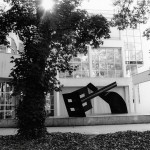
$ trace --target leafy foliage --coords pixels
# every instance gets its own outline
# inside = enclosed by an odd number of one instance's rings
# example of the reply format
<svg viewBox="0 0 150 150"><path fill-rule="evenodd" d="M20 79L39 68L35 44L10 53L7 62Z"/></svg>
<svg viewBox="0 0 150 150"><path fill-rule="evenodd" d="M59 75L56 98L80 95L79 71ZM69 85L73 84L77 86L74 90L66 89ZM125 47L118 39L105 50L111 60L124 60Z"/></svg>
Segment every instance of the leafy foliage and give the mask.
<svg viewBox="0 0 150 150"><path fill-rule="evenodd" d="M24 139L17 136L4 136L0 137L0 149L2 150L6 149L13 150L18 150L22 149L31 150L60 150L101 150L99 149L106 150L145 150L149 149L150 145L150 131L141 132L133 131L127 131L123 132L119 132L106 134L92 135L88 135L76 133L59 133L61 132L55 133L50 133L43 137L37 139L29 140Z"/></svg>
<svg viewBox="0 0 150 150"><path fill-rule="evenodd" d="M133 0L116 0L114 3L114 5L118 11L114 15L111 24L112 22L112 26L117 26L118 28L118 29L122 30L128 27L133 28L137 28L137 25L140 24L145 24L149 18L150 8L150 1L144 0L137 1L137 2ZM144 33L144 37L145 35L148 39L149 37L149 29L147 29Z"/></svg>
<svg viewBox="0 0 150 150"><path fill-rule="evenodd" d="M74 56L77 56L78 53L87 53L87 43L94 47L96 47L103 43L101 38L109 38L109 24L106 18L101 15L91 16L84 10L77 9L77 7L81 1L79 0L66 0L56 1L53 11L44 11L40 6L40 0L7 0L11 5L10 9L1 13L0 18L0 32L2 33L0 39L0 44L6 44L7 42L6 37L11 30L18 35L23 42L24 46L24 52L20 52L20 57L12 60L15 64L10 75L13 78L11 83L14 87L14 95L21 95L20 103L17 111L17 115L19 126L18 134L22 135L28 138L32 137L33 138L40 136L45 133L46 130L44 125L45 117L45 95L49 92L53 90L59 91L61 86L56 77L58 71L63 71L67 70L72 71L72 68L69 64L70 59Z"/></svg>

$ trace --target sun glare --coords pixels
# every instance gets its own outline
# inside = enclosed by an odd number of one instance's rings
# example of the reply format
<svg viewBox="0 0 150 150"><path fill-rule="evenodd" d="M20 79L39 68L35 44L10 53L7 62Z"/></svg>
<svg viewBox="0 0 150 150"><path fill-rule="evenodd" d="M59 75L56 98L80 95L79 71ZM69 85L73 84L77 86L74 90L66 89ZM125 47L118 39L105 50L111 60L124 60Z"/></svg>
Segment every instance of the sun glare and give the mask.
<svg viewBox="0 0 150 150"><path fill-rule="evenodd" d="M51 10L52 9L54 5L54 1L52 0L43 0L42 5L42 7L46 10Z"/></svg>

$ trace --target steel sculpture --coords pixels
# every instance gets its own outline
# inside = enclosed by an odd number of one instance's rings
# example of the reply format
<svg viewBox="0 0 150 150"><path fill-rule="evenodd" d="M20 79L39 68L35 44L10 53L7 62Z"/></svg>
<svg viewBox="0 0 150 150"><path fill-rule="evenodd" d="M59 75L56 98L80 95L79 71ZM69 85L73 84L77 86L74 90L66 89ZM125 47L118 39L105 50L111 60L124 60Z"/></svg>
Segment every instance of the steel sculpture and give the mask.
<svg viewBox="0 0 150 150"><path fill-rule="evenodd" d="M116 84L118 83L114 82L106 86L99 89L96 87L91 83L90 83L86 86L80 89L70 93L67 93L63 94L63 96L66 107L69 117L86 117L86 116L85 112L91 109L92 108L91 99L97 96L101 97L101 98L109 104L111 111L112 114L127 113L127 109L125 101L123 99L118 93L109 91L110 90L118 85ZM93 93L89 93L90 90Z"/></svg>

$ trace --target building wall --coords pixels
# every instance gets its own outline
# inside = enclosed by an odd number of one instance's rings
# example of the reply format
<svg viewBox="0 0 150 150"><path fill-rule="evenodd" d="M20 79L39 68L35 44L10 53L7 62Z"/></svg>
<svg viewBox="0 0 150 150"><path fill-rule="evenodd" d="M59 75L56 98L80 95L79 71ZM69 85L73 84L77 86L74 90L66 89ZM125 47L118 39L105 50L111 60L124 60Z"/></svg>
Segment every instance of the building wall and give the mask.
<svg viewBox="0 0 150 150"><path fill-rule="evenodd" d="M0 53L0 77L3 78L8 78L12 68L13 68L14 64L9 62L11 61L12 60L11 57L14 56L15 58L19 56L15 55L3 53Z"/></svg>
<svg viewBox="0 0 150 150"><path fill-rule="evenodd" d="M132 89L132 79L130 78L115 78L117 79L111 78L102 78L104 79L96 78L87 78L81 79L81 78L79 79L60 79L61 82L64 86L59 94L57 111L56 109L54 110L58 112L57 115L58 116L64 117L68 116L68 115L65 104L64 105L63 95L61 94L68 93L69 93L81 88L81 87L85 86L89 83L91 82L93 84L97 87L100 88L109 84L116 81L118 86L110 90L111 91L118 92L116 93L120 94L126 103L128 110L129 113L134 112L133 96L131 91ZM99 97L95 97L97 98L92 99L92 103L93 109L86 112L87 116L96 115L109 114L111 113L109 105Z"/></svg>
<svg viewBox="0 0 150 150"><path fill-rule="evenodd" d="M124 78L126 75L126 70L132 70L126 68L128 67L132 68L133 64L125 64L126 60L130 61L130 59L133 61L137 63L138 59L137 60L136 54L140 54L135 52L140 51L142 50L140 49L135 49L136 42L135 41L130 41L133 37L136 34L130 35L130 38L127 38L129 32L124 32L127 34L124 34L124 40L122 37L120 31L115 28L111 28L112 33L111 34L111 38L106 40L104 40L104 44L99 48L104 49L119 49L121 52L120 58L122 66L122 72L123 72L121 76L112 76L113 77L109 78L110 76L106 75L105 77L100 77L94 76L92 75L93 71L92 65L93 65L91 54L91 49L90 47L87 55L89 56L88 60L89 66L89 75L81 78L73 78L69 76L69 78L60 78L61 83L64 85L62 92L56 94L55 92L54 97L54 108L55 108L54 112L54 116L68 116L62 95L64 93L68 93L76 90L82 87L87 85L90 81L92 83L99 88L100 88L109 84L115 81L116 81L118 85L119 86L111 90L116 92L122 96L126 103L127 104L128 112L134 112L135 109L133 101L132 86L132 80L129 76L129 78ZM10 58L12 55L16 57L18 57L17 55L13 55L13 54L11 50L9 55L9 51L5 52L7 53L0 53L0 77L2 78L6 78L8 77L12 67L14 66L10 62ZM87 112L87 115L91 115L106 114L110 113L110 109L107 103L101 99L97 97L92 101L93 109ZM19 42L20 42L17 37L13 38L14 34L12 33L11 32L10 36L16 44L16 47L14 43L13 45L16 49L16 51L19 50ZM133 55L135 59L131 59L133 57L129 57L130 52L134 50L134 54ZM138 35L138 43L140 43L140 38ZM137 64L133 65L137 68ZM141 62L142 61L142 57L140 57ZM115 75L116 75L116 69L114 69L115 71ZM106 60L110 60L107 57ZM124 44L125 42L129 44ZM132 42L135 44L130 44ZM107 67L107 72L108 70L108 65ZM130 46L133 45L135 46ZM127 53L125 52L128 51ZM16 54L18 53L13 53Z"/></svg>

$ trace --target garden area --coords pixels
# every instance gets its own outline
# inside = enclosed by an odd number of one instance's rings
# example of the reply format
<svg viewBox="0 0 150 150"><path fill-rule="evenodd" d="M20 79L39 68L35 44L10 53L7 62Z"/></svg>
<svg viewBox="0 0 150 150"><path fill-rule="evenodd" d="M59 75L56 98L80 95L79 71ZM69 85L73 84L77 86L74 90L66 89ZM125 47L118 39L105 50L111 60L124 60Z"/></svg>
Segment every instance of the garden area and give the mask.
<svg viewBox="0 0 150 150"><path fill-rule="evenodd" d="M150 146L150 131L139 132L135 131L123 131L125 132L120 132L105 134L93 135L89 135L77 133L72 133L68 132L64 133L57 132L53 133L48 133L43 137L37 139L27 140L24 139L16 135L5 136L1 136L0 139L0 149L3 150L148 150Z"/></svg>

